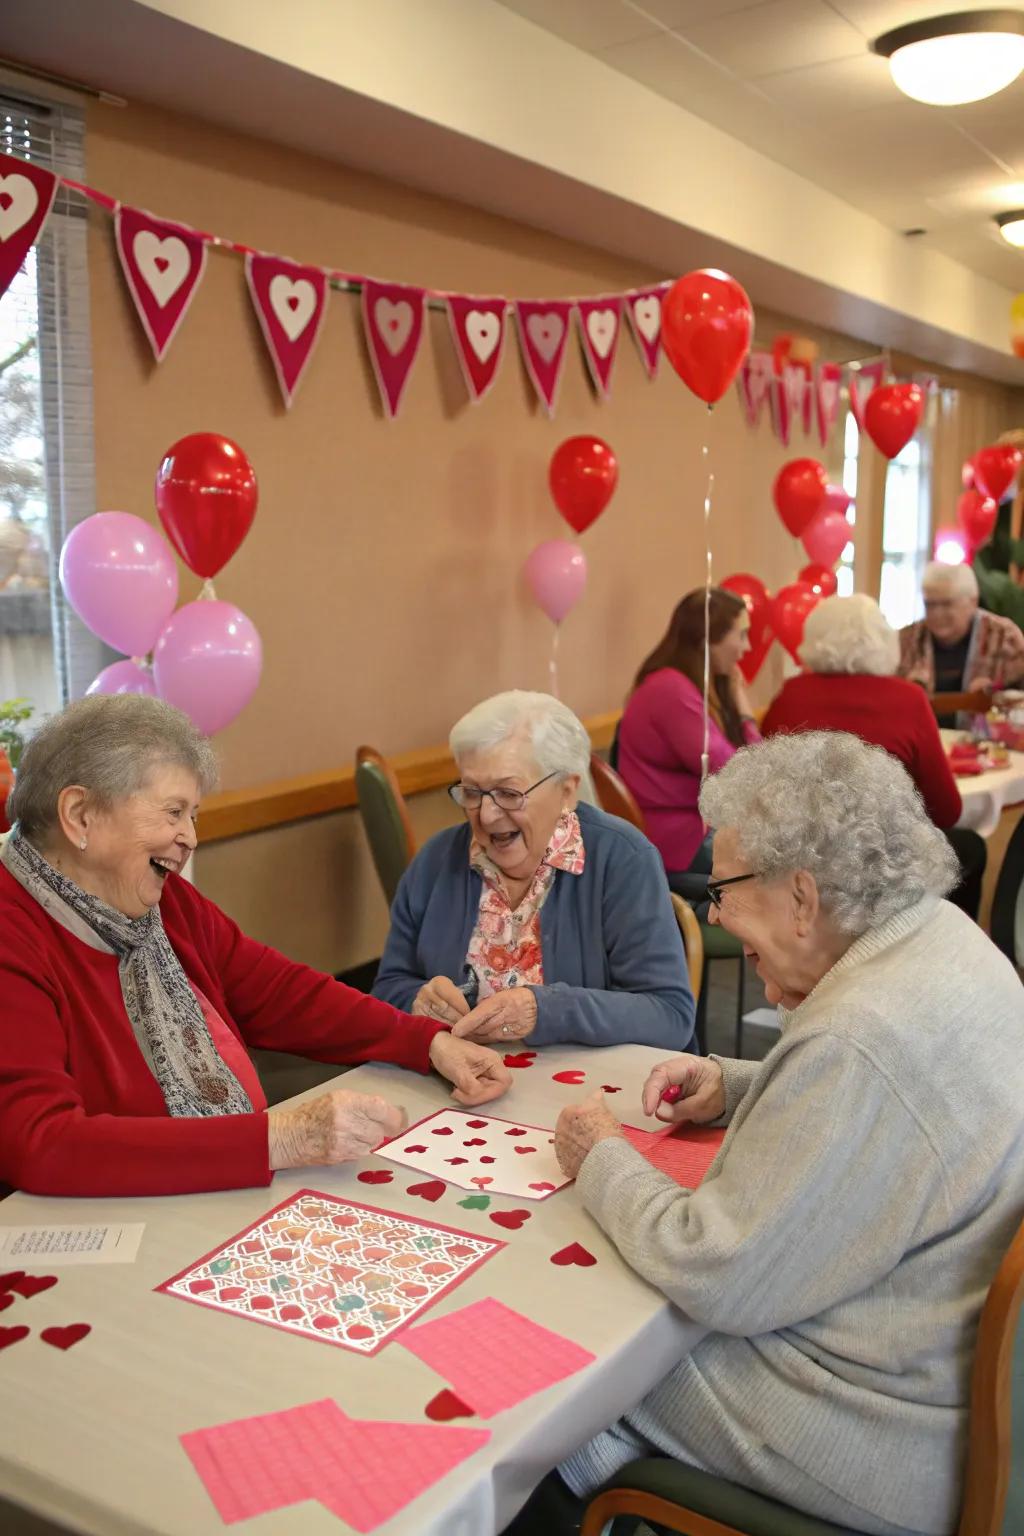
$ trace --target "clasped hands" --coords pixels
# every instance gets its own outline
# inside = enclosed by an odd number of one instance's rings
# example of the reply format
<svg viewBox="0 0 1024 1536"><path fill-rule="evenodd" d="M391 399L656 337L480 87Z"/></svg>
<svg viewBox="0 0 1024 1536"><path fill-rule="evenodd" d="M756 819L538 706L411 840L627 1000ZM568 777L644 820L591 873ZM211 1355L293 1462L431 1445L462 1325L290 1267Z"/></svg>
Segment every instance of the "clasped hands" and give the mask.
<svg viewBox="0 0 1024 1536"><path fill-rule="evenodd" d="M535 994L530 987L518 987L502 990L486 998L471 1009L465 997L448 977L436 976L423 985L412 1004L411 1012L432 1017L452 1025L452 1033L455 1037L483 1044L501 1044L527 1038L535 1027L537 1019L537 1002Z"/></svg>

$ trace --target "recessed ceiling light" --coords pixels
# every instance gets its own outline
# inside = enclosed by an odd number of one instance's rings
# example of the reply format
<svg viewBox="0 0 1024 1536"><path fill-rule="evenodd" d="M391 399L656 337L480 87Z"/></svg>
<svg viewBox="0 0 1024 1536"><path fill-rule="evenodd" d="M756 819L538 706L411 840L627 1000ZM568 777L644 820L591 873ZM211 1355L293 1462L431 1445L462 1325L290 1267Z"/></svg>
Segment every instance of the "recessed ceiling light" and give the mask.
<svg viewBox="0 0 1024 1536"><path fill-rule="evenodd" d="M1011 245L1018 248L1024 248L1024 209L999 214L995 221L1003 238Z"/></svg>
<svg viewBox="0 0 1024 1536"><path fill-rule="evenodd" d="M953 105L984 99L1008 87L1024 70L1024 12L1008 9L993 9L951 14L909 24L883 34L871 45L874 52L888 59L893 81L903 93L926 104Z"/></svg>

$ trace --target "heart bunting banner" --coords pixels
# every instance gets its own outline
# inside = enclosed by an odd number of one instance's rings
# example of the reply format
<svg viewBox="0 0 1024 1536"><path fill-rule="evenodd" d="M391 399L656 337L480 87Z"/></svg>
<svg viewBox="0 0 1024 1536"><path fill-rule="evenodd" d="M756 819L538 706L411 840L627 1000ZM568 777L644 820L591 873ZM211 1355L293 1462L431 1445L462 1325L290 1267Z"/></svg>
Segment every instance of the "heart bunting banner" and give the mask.
<svg viewBox="0 0 1024 1536"><path fill-rule="evenodd" d="M426 291L422 288L390 283L382 283L366 278L362 284L362 308L367 344L386 414L392 419L397 415L405 388L422 342Z"/></svg>
<svg viewBox="0 0 1024 1536"><path fill-rule="evenodd" d="M302 266L278 256L248 253L245 260L246 274L251 296L285 403L289 407L314 350L326 314L327 278L321 269Z"/></svg>
<svg viewBox="0 0 1024 1536"><path fill-rule="evenodd" d="M827 362L816 365L814 382L815 412L819 440L822 446L827 446L839 416L842 369L839 363Z"/></svg>
<svg viewBox="0 0 1024 1536"><path fill-rule="evenodd" d="M527 370L538 396L549 414L553 416L564 363L571 314L573 306L570 300L517 301L515 305L522 351Z"/></svg>
<svg viewBox="0 0 1024 1536"><path fill-rule="evenodd" d="M59 181L54 174L36 165L5 154L0 154L0 298L4 294L19 270L29 250L41 234L53 205Z"/></svg>
<svg viewBox="0 0 1024 1536"><path fill-rule="evenodd" d="M475 403L483 399L494 383L504 348L506 299L449 295L446 300L454 345L471 400Z"/></svg>
<svg viewBox="0 0 1024 1536"><path fill-rule="evenodd" d="M737 377L737 384L747 423L750 427L757 427L764 407L770 400L774 375L772 355L766 352L751 352L744 361Z"/></svg>
<svg viewBox="0 0 1024 1536"><path fill-rule="evenodd" d="M626 308L632 331L649 378L654 379L657 374L661 342L661 311L662 299L669 285L658 286L626 294Z"/></svg>
<svg viewBox="0 0 1024 1536"><path fill-rule="evenodd" d="M115 237L123 272L157 363L161 361L183 320L205 269L207 253L207 237L188 227L157 219L145 212L119 205L115 214Z"/></svg>
<svg viewBox="0 0 1024 1536"><path fill-rule="evenodd" d="M596 299L578 301L577 308L584 355L596 390L601 398L606 399L610 396L611 379L621 330L623 297L607 295Z"/></svg>
<svg viewBox="0 0 1024 1536"><path fill-rule="evenodd" d="M884 382L887 370L885 357L882 357L849 369L848 380L849 406L859 429L863 432L863 409L868 397L874 389Z"/></svg>

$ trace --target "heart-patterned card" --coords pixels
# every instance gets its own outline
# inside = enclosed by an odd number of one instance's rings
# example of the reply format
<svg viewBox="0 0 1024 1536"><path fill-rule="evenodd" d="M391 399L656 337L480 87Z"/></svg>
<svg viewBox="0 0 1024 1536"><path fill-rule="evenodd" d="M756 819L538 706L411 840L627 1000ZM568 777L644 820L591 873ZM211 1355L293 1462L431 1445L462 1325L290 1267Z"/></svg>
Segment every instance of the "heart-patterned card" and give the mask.
<svg viewBox="0 0 1024 1536"><path fill-rule="evenodd" d="M463 1188L490 1195L508 1195L527 1200L542 1200L571 1182L561 1171L554 1153L554 1131L474 1113L445 1109L426 1118L377 1149L375 1154Z"/></svg>
<svg viewBox="0 0 1024 1536"><path fill-rule="evenodd" d="M475 1236L442 1225L392 1213L310 1190L303 1190L156 1289L162 1293L370 1355L504 1245L501 1240Z"/></svg>

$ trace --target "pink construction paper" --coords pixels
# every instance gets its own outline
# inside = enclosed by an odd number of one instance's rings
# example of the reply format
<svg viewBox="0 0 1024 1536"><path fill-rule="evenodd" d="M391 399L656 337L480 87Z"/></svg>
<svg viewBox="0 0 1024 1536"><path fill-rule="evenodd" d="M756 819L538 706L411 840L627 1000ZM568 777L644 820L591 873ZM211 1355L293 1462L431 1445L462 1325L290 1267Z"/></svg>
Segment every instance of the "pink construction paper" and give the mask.
<svg viewBox="0 0 1024 1536"><path fill-rule="evenodd" d="M447 1381L455 1393L485 1419L576 1373L594 1360L595 1355L573 1342L537 1324L498 1301L489 1298L407 1331L399 1342Z"/></svg>
<svg viewBox="0 0 1024 1536"><path fill-rule="evenodd" d="M330 1455L317 1455L311 1483L314 1496L338 1517L360 1532L369 1532L393 1516L489 1441L490 1430L429 1425L348 1420Z"/></svg>
<svg viewBox="0 0 1024 1536"><path fill-rule="evenodd" d="M326 1399L288 1410L261 1415L190 1432L179 1438L224 1522L233 1523L313 1497L308 1486L308 1448L324 1435L324 1424L334 1426L341 1411L333 1401Z"/></svg>
<svg viewBox="0 0 1024 1536"><path fill-rule="evenodd" d="M683 1130L668 1129L660 1132L649 1132L623 1125L623 1132L627 1140L656 1168L665 1173L682 1187L693 1189L698 1187L715 1157L726 1134L724 1128L696 1127L690 1126Z"/></svg>

